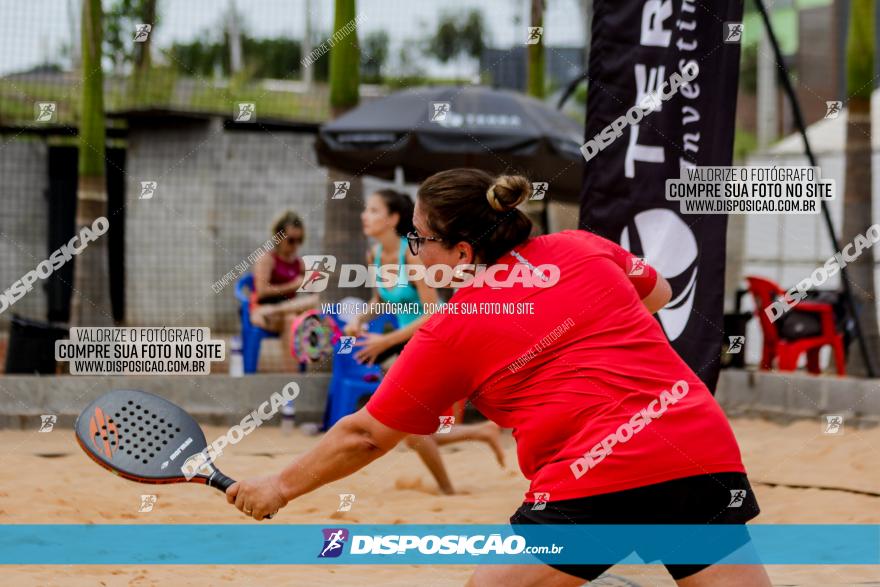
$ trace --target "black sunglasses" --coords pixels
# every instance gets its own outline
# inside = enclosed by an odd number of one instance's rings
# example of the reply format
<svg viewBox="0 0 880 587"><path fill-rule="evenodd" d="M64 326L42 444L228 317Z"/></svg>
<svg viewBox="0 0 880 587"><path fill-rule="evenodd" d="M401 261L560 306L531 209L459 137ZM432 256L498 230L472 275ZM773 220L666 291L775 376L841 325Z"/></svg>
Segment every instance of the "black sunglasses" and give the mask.
<svg viewBox="0 0 880 587"><path fill-rule="evenodd" d="M414 255L418 255L421 244L427 241L431 241L442 242L443 239L435 237L419 236L416 231L407 232L406 238L408 242L410 252Z"/></svg>
<svg viewBox="0 0 880 587"><path fill-rule="evenodd" d="M297 245L302 243L303 239L299 237L290 237L290 236L285 239L288 244L292 245L296 244Z"/></svg>

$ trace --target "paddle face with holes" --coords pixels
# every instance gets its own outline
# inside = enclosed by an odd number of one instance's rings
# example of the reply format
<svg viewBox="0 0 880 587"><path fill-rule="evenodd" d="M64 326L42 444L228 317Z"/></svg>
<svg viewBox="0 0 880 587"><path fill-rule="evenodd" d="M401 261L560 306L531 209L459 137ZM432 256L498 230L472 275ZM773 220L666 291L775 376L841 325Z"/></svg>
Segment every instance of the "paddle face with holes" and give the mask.
<svg viewBox="0 0 880 587"><path fill-rule="evenodd" d="M180 467L192 456L206 448L206 440L203 432L195 420L181 408L159 396L137 390L114 390L96 399L78 417L75 428L78 443L91 458L104 467L129 480L157 484L185 482L189 481L209 485L223 491L235 482L208 462L195 476L187 480Z"/></svg>

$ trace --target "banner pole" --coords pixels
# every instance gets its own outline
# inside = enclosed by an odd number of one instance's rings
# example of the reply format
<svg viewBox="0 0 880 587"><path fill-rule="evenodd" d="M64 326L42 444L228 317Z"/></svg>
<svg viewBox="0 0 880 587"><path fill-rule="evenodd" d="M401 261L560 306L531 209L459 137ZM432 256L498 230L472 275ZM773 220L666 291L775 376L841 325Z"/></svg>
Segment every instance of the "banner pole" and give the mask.
<svg viewBox="0 0 880 587"><path fill-rule="evenodd" d="M795 123L803 140L805 148L805 152L811 167L818 167L817 162L812 150L807 136L806 127L800 106L789 77L778 42L771 25L763 0L754 0L760 13L773 49L776 61L779 68L779 77L791 106ZM859 346L869 377L876 377L876 372L864 339L850 285L845 267L839 267L844 290L844 297L853 319L855 333ZM841 250L826 202L820 199L823 217L835 252Z"/></svg>

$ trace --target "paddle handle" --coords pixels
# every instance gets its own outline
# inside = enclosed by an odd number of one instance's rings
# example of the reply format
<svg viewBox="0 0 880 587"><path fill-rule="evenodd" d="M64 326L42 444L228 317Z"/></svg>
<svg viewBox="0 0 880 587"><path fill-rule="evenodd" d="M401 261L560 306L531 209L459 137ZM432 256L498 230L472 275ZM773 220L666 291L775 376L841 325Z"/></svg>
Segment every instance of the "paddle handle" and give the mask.
<svg viewBox="0 0 880 587"><path fill-rule="evenodd" d="M225 493L228 488L236 482L235 480L225 475L217 469L214 472L208 480L207 484ZM272 514L265 516L266 519L274 518Z"/></svg>
<svg viewBox="0 0 880 587"><path fill-rule="evenodd" d="M215 470L208 480L207 484L225 493L228 488L236 482L233 478L228 477L218 470Z"/></svg>

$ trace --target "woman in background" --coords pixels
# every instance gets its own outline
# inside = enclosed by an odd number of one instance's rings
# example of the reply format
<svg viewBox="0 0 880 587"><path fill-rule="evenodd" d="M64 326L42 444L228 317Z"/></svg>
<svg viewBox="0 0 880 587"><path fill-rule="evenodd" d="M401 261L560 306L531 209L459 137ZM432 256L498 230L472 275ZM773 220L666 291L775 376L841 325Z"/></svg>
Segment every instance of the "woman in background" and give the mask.
<svg viewBox="0 0 880 587"><path fill-rule="evenodd" d="M272 224L272 235L280 238L273 250L261 256L253 266L254 290L251 297L251 321L256 325L267 330L280 333L283 347L282 360L287 370L296 370L300 367L289 354L291 329L292 324L298 315L307 310L318 307L318 295L298 295L297 291L303 283L305 271L304 263L297 253L305 237L304 225L300 217L294 211L286 210Z"/></svg>
<svg viewBox="0 0 880 587"><path fill-rule="evenodd" d="M430 315L421 311L426 305L435 307L439 302L437 292L422 280L408 281L403 277L395 286L387 288L377 285L368 307L373 308L380 303L415 304L420 310L415 312L397 313L398 329L388 333L380 334L364 332L365 326L376 315L369 312L354 317L345 327L346 334L363 337L355 346L361 348L354 357L359 361L387 365L394 360L407 342ZM383 266L397 266L397 275L404 271L404 265L420 264L420 260L408 250L406 235L413 230L412 219L414 204L408 195L384 188L372 194L367 199L361 217L364 234L377 241L376 247L367 253L367 265L374 264L377 269ZM444 432L428 436L409 436L406 441L419 455L435 479L442 494L453 494L454 490L439 451L439 446L470 440L485 442L492 449L499 464L504 467L504 458L499 439L500 428L491 422L476 424L460 424L465 406L463 402L449 408L443 416L450 419L451 429L444 425Z"/></svg>

